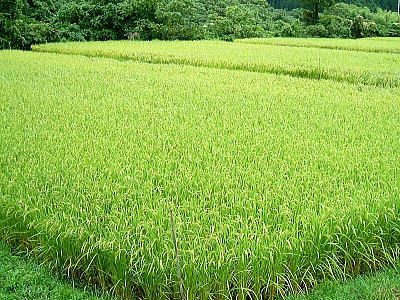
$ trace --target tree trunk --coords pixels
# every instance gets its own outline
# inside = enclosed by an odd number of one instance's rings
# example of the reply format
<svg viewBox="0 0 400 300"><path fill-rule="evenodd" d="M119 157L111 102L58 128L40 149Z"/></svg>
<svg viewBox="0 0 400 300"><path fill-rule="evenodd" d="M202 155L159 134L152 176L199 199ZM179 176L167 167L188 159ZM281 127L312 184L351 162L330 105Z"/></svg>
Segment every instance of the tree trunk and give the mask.
<svg viewBox="0 0 400 300"><path fill-rule="evenodd" d="M314 13L314 22L316 23L318 22L319 14L319 1L317 1L315 2Z"/></svg>

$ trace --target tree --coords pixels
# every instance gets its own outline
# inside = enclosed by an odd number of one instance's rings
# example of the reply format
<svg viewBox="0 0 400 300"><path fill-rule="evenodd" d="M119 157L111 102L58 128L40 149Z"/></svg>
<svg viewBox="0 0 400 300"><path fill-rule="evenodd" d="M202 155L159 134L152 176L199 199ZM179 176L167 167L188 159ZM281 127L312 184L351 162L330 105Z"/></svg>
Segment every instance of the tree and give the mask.
<svg viewBox="0 0 400 300"><path fill-rule="evenodd" d="M18 21L22 15L23 3L21 0L2 0L0 3L0 49L7 48L12 48L14 44L20 44L21 38L20 29L19 31Z"/></svg>
<svg viewBox="0 0 400 300"><path fill-rule="evenodd" d="M319 13L321 12L335 3L335 0L300 0L300 6L305 9L306 9L305 17L306 21L311 22L309 23L316 24L318 21L319 17Z"/></svg>
<svg viewBox="0 0 400 300"><path fill-rule="evenodd" d="M157 22L159 24L158 29L160 38L165 39L178 39L183 40L204 38L204 25L206 20L201 16L205 15L200 13L204 10L201 4L194 0L168 0L160 2L156 10Z"/></svg>
<svg viewBox="0 0 400 300"><path fill-rule="evenodd" d="M10 20L15 20L19 18L22 15L23 3L21 0L4 0L0 1L0 16L3 18Z"/></svg>

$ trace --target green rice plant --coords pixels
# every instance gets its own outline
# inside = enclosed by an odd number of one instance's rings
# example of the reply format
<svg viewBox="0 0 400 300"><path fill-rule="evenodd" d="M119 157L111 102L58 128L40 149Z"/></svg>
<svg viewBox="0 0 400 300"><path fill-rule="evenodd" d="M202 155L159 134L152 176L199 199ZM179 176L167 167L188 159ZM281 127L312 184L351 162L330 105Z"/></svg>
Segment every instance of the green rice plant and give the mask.
<svg viewBox="0 0 400 300"><path fill-rule="evenodd" d="M143 42L123 41L111 41L107 42L82 42L50 44L34 46L33 51L50 52L68 54L76 54L88 56L140 61L151 63L169 64L170 63L238 70L283 74L299 77L315 79L332 79L338 81L385 86L400 86L400 75L398 67L400 63L400 55L395 54L369 53L349 51L341 51L326 49L289 47L234 43L215 41L174 41L170 42L160 41Z"/></svg>
<svg viewBox="0 0 400 300"><path fill-rule="evenodd" d="M325 80L315 81L279 75L175 65L160 65L34 52L2 51L0 55L0 238L24 246L62 272L108 289L125 298L167 299L179 297L179 282L177 278L169 212L173 208L184 288L189 299L262 299L306 290L326 278L342 278L396 263L400 248L400 162L399 89L361 86Z"/></svg>
<svg viewBox="0 0 400 300"><path fill-rule="evenodd" d="M378 38L351 39L314 38L261 38L241 39L235 40L236 42L250 44L258 44L280 46L286 46L299 47L332 49L341 50L384 53L395 53L400 54L400 38Z"/></svg>

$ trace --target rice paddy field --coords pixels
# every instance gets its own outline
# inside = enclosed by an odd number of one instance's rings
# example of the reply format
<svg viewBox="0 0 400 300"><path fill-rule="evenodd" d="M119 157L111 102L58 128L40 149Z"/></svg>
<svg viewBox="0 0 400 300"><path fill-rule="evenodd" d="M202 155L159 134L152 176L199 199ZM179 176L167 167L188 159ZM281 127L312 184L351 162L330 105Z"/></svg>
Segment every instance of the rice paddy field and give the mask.
<svg viewBox="0 0 400 300"><path fill-rule="evenodd" d="M144 42L120 41L110 41L108 42L92 42L53 44L34 46L33 51L69 54L76 54L94 57L101 57L122 60L133 60L154 63L169 64L169 63L218 68L290 75L295 77L319 79L328 79L359 84L365 84L392 87L400 87L400 55L395 53L370 53L350 51L340 51L329 49L309 48L305 49L300 47L285 47L273 45L235 43L216 41L175 41L171 42L161 41ZM397 49L400 49L400 44L391 41L396 44Z"/></svg>
<svg viewBox="0 0 400 300"><path fill-rule="evenodd" d="M177 272L170 216L171 209L174 217L184 294L186 299L276 299L309 290L325 279L341 279L399 264L400 240L400 89L393 78L400 60L397 54L379 53L382 62L393 60L392 64L381 63L373 75L370 56L379 54L344 51L336 57L337 50L302 48L301 52L310 58L316 52L332 56L331 63L324 67L329 73L335 62L344 66L349 54L362 61L365 75L395 84L381 85L371 81L318 79L278 74L274 71L252 69L248 66L264 66L272 56L283 63L298 53L294 47L204 42L114 42L53 44L34 47L36 52L0 51L0 238L16 247L28 248L33 255L59 272L107 290L124 299L180 299L180 282ZM210 51L200 57L201 49Z"/></svg>
<svg viewBox="0 0 400 300"><path fill-rule="evenodd" d="M387 53L400 53L400 38L378 38L351 39L340 39L318 38L267 38L263 39L259 38L249 39L239 39L235 42L257 44L281 46L306 47L343 50L358 51L368 52Z"/></svg>

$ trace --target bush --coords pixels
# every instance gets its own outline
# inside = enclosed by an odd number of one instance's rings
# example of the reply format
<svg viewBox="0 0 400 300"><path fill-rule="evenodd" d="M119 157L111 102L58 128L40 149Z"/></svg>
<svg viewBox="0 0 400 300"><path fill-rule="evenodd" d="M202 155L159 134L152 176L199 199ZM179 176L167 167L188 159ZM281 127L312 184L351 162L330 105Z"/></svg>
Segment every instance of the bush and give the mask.
<svg viewBox="0 0 400 300"><path fill-rule="evenodd" d="M351 28L352 36L356 38L360 38L364 37L364 30L365 32L364 24L364 20L362 16L357 16L354 20Z"/></svg>
<svg viewBox="0 0 400 300"><path fill-rule="evenodd" d="M17 23L20 33L22 37L22 43L19 48L26 49L30 49L31 44L37 44L49 42L54 39L54 32L49 24L43 23L38 22L34 20L18 20Z"/></svg>
<svg viewBox="0 0 400 300"><path fill-rule="evenodd" d="M323 25L319 24L315 25L310 25L306 27L306 34L311 37L324 37L324 38L329 36L329 32L328 31Z"/></svg>
<svg viewBox="0 0 400 300"><path fill-rule="evenodd" d="M276 21L274 24L273 30L273 34L274 36L285 37L300 37L305 36L305 32L303 27L300 21L296 21L292 23L288 23L281 21Z"/></svg>
<svg viewBox="0 0 400 300"><path fill-rule="evenodd" d="M84 41L86 40L84 32L80 27L80 26L76 24L60 23L59 23L54 26L58 29L56 30L55 31L56 39L60 41Z"/></svg>
<svg viewBox="0 0 400 300"><path fill-rule="evenodd" d="M393 23L390 27L388 31L388 36L395 37L400 37L400 23Z"/></svg>
<svg viewBox="0 0 400 300"><path fill-rule="evenodd" d="M319 21L320 25L324 26L327 32L327 37L334 38L350 38L351 36L351 28L352 24L351 20L346 19L335 15L322 15Z"/></svg>

